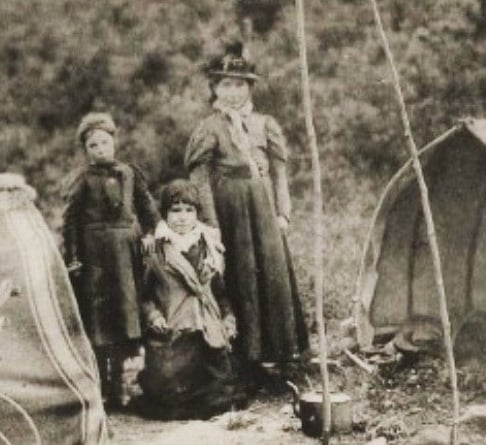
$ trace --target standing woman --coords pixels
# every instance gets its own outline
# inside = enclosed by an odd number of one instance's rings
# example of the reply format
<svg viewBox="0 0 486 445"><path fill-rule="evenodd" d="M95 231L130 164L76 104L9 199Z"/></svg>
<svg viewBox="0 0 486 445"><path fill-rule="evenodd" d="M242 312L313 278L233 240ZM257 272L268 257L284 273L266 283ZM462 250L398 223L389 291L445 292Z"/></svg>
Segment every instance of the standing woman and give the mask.
<svg viewBox="0 0 486 445"><path fill-rule="evenodd" d="M253 111L252 88L258 77L255 73L255 67L244 57L242 44L238 42L227 47L225 55L212 60L208 65L207 74L212 95L211 102L214 112L200 123L192 135L186 151L186 164L192 180L199 186L202 208L202 216L207 223L220 228L226 251L226 290L237 320L238 336L235 349L249 378L262 362L283 363L296 360L309 344L285 237L290 216L290 199L286 172L287 148L281 128L273 117Z"/></svg>

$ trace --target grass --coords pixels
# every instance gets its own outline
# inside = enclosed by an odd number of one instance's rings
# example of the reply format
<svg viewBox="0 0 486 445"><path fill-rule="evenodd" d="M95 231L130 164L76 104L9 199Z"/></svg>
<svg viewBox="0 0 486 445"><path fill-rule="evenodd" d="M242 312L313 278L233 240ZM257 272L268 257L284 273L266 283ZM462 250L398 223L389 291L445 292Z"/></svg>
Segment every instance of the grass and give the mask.
<svg viewBox="0 0 486 445"><path fill-rule="evenodd" d="M348 166L341 166L335 170L323 168L323 191L325 198L323 205L324 238L322 248L324 252L324 314L327 319L343 319L350 315L351 301L355 291L355 284L365 240L373 213L383 185L383 181L357 174ZM314 275L313 252L315 242L312 213L312 184L308 182L299 186L300 196L293 199L294 207L289 235L289 240L301 296L305 311L309 316L311 330L315 331L315 323L313 319L314 305L313 279Z"/></svg>

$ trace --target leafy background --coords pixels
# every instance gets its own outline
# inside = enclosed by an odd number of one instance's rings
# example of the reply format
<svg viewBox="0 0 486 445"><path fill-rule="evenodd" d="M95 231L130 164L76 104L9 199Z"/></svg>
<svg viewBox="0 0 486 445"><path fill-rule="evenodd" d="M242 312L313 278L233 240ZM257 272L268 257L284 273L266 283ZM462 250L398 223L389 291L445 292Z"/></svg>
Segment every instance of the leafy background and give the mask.
<svg viewBox="0 0 486 445"><path fill-rule="evenodd" d="M99 0L1 0L0 5L0 169L21 172L39 192L39 205L55 233L62 222L61 182L67 173L81 163L84 155L73 139L76 126L82 115L91 110L111 110L120 128L119 159L136 162L145 171L153 191L170 178L183 175L182 156L189 136L197 121L208 112L209 90L200 69L208 56L219 51L224 40L243 37L262 77L253 94L257 108L274 115L284 127L291 149L289 171L295 210L290 234L299 280L308 307L311 303L312 266L311 261L311 173L302 112L294 6L291 0ZM358 0L306 0L306 26L315 124L322 161L325 221L325 275L326 315L343 317L351 296L362 244L375 203L383 185L407 155L389 73L376 31L369 2ZM400 73L416 141L421 146L451 126L458 118L483 115L486 104L486 0L379 0L381 10Z"/></svg>

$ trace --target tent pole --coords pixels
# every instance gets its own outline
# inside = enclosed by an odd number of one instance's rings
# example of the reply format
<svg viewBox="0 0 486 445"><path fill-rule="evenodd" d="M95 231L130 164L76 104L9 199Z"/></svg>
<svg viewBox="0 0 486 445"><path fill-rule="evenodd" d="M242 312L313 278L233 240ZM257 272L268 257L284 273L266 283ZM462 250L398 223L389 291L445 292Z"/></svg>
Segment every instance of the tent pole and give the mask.
<svg viewBox="0 0 486 445"><path fill-rule="evenodd" d="M315 131L313 123L310 92L305 33L305 24L303 0L296 0L297 24L297 36L299 45L300 67L305 121L311 158L313 177L313 198L314 202L313 221L315 242L314 247L314 276L315 308L319 339L319 356L323 396L323 404L322 443L325 445L329 444L331 419L331 410L329 386L329 377L327 363L327 345L325 333L325 325L323 313L323 218L322 207L323 203L321 183L321 172Z"/></svg>
<svg viewBox="0 0 486 445"><path fill-rule="evenodd" d="M457 377L451 333L451 329L447 305L447 300L445 291L440 257L434 223L431 210L428 191L418 153L417 147L413 137L404 99L400 85L398 72L395 65L393 57L386 34L384 30L380 14L376 0L370 0L372 4L375 20L392 73L394 87L398 100L400 108L400 114L403 125L408 146L410 152L420 191L422 204L433 263L435 280L439 296L440 312L443 330L444 342L449 370L451 383L453 403L453 421L451 433L451 445L458 445L459 394L457 384Z"/></svg>

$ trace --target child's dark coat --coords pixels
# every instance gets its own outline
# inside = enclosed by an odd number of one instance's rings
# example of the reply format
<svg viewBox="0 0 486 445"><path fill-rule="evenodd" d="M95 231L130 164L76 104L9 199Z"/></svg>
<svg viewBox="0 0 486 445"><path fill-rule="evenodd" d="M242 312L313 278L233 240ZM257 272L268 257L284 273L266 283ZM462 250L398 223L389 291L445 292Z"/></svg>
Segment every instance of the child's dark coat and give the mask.
<svg viewBox="0 0 486 445"><path fill-rule="evenodd" d="M116 161L105 165L90 165L81 171L71 186L67 198L64 226L64 236L67 262L80 261L82 266L76 293L84 323L90 339L95 346L100 346L125 342L126 340L139 338L141 334L139 311L138 292L141 278L141 266L140 239L142 234L152 231L160 217L141 174L131 166Z"/></svg>

